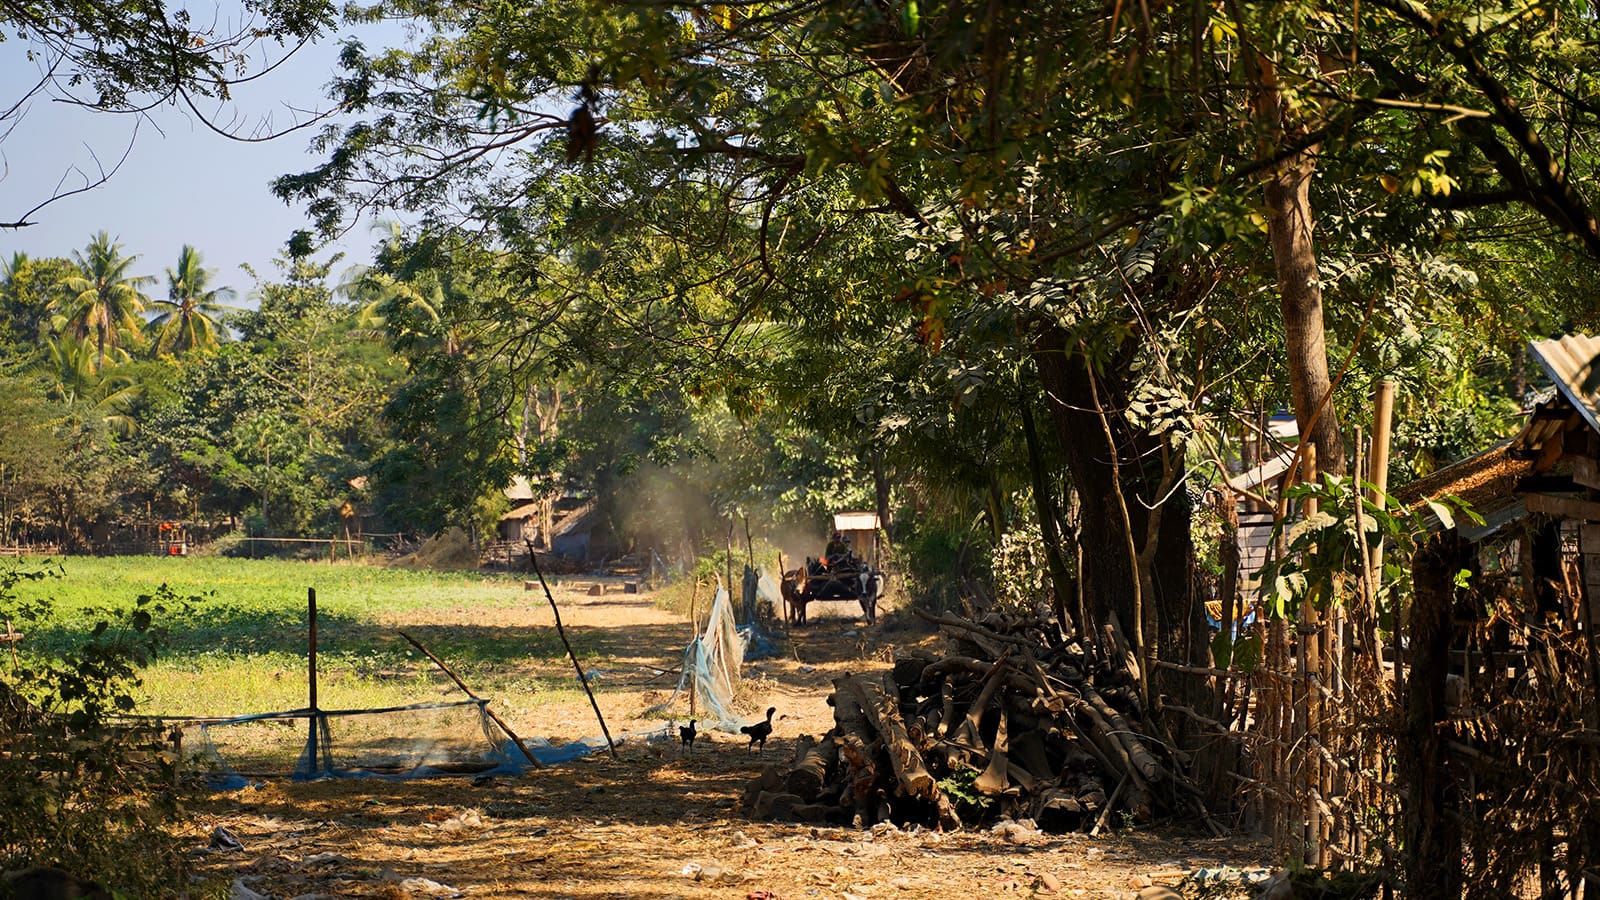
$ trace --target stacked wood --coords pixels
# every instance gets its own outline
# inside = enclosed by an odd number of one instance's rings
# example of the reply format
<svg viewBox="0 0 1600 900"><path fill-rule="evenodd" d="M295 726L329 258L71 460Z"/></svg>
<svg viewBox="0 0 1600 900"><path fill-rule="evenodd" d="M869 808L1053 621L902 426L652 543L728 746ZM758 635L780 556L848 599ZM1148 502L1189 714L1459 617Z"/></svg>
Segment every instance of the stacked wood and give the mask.
<svg viewBox="0 0 1600 900"><path fill-rule="evenodd" d="M883 676L851 675L835 679L829 702L834 711L834 727L819 739L803 735L790 762L769 767L746 788L743 809L754 817L869 826L881 821L949 828L1000 818L1032 818L1046 831L1099 830L1119 812L1145 822L1157 816L1199 810L1198 791L1181 777L1176 761L1152 735L1122 654L1103 661L1062 633L1054 618L990 612L974 619L951 615L923 615L940 626L948 641L944 656L904 655Z"/></svg>

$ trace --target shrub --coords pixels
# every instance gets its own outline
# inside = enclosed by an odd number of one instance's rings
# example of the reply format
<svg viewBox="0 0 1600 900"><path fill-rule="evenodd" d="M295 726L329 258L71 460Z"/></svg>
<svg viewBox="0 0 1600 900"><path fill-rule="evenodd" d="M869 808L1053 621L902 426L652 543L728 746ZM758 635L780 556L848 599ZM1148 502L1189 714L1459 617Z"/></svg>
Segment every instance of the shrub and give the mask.
<svg viewBox="0 0 1600 900"><path fill-rule="evenodd" d="M116 718L134 709L139 669L153 659L167 634L157 619L188 603L163 587L153 594L139 597L131 608L98 611L96 623L80 643L54 656L19 655L9 676L0 680L0 794L0 871L35 865L54 865L94 879L128 896L176 895L188 884L185 858L173 828L183 808L175 774L178 761L156 728L121 726ZM0 615L27 630L51 628L52 603L17 599L17 584L60 576L59 567L13 567L0 573Z"/></svg>

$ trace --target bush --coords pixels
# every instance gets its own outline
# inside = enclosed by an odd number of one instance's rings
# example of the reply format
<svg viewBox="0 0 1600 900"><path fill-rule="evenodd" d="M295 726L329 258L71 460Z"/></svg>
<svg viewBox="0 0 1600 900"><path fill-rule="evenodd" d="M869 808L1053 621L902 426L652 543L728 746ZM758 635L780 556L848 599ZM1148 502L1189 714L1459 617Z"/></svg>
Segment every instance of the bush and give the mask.
<svg viewBox="0 0 1600 900"><path fill-rule="evenodd" d="M156 619L185 604L164 586L154 594L139 597L131 609L99 611L100 619L77 647L50 658L20 657L9 677L0 682L0 809L0 871L49 864L94 879L127 896L177 895L188 885L186 861L173 828L183 810L174 754L155 728L118 726L116 717L134 709L139 669L153 659L167 633ZM48 601L19 602L15 589L18 583L59 576L60 569L48 566L29 569L15 565L0 574L0 615L27 630L49 626L52 610Z"/></svg>

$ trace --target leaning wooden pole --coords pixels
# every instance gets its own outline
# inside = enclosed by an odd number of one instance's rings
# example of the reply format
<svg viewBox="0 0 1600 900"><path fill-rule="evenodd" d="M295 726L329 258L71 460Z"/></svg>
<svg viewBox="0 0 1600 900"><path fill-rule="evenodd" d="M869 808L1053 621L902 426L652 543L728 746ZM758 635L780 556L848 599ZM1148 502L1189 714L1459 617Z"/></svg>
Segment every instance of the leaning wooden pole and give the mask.
<svg viewBox="0 0 1600 900"><path fill-rule="evenodd" d="M478 703L491 720L507 734L535 769L544 767L507 723L488 707L487 702L478 697L446 664L418 641L402 630L398 633L427 657L470 698Z"/></svg>
<svg viewBox="0 0 1600 900"><path fill-rule="evenodd" d="M690 646L690 658L687 668L690 693L690 721L697 719L697 706L699 661L698 656L699 642L697 607L697 595L699 580L697 579L691 584L690 613L691 625Z"/></svg>
<svg viewBox="0 0 1600 900"><path fill-rule="evenodd" d="M611 754L614 759L618 757L615 745L582 667L566 636L557 605L534 555L530 555L530 561L532 566L554 615L554 619L558 634L575 669L580 682L594 710Z"/></svg>

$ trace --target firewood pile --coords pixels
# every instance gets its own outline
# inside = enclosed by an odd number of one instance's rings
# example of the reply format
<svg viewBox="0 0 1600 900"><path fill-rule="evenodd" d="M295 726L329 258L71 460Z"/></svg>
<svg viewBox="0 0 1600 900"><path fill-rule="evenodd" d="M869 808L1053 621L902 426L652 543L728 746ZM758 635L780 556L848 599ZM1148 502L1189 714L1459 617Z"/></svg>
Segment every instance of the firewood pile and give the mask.
<svg viewBox="0 0 1600 900"><path fill-rule="evenodd" d="M1135 683L1124 664L1098 660L1078 642L1063 635L1052 617L990 612L971 619L950 615L921 614L939 625L948 642L945 656L906 655L882 676L849 675L833 681L834 727L819 739L802 735L791 762L767 767L746 789L743 809L754 818L869 825L884 821L949 829L1003 817L1030 818L1047 831L1100 830L1114 814L1125 813L1140 821L1180 812L1201 812L1199 792L1179 775L1176 764L1145 723Z"/></svg>

